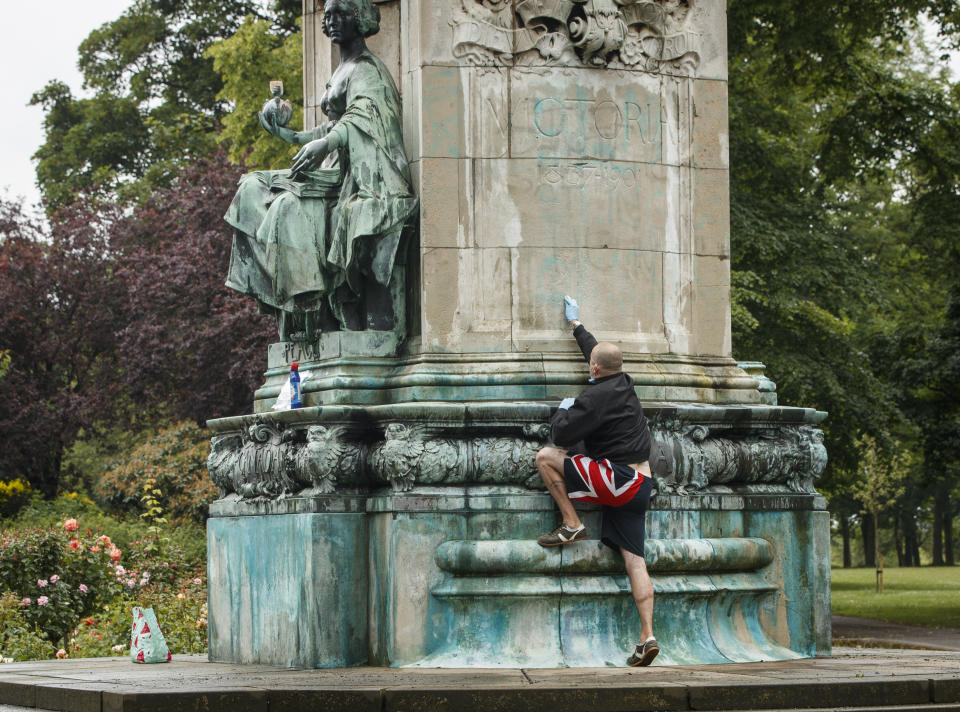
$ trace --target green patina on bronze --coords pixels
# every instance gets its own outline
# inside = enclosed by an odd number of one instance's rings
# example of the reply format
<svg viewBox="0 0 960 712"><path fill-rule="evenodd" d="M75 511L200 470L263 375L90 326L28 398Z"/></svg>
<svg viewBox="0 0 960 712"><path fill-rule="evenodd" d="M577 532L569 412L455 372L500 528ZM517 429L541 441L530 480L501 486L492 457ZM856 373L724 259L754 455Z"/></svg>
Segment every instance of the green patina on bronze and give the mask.
<svg viewBox="0 0 960 712"><path fill-rule="evenodd" d="M402 270L396 266L402 235L418 207L402 142L401 105L397 89L385 65L366 48L365 38L379 31L379 10L367 0L330 0L325 9L323 30L340 48L341 62L331 78L320 104L329 121L310 131L297 132L285 127L277 112L261 113L260 122L268 132L286 141L303 145L289 170L252 172L240 178L239 189L224 219L235 229L227 286L257 299L263 311L277 315L281 338L313 341L321 331L364 330L403 332L402 309L395 304L402 296Z"/></svg>

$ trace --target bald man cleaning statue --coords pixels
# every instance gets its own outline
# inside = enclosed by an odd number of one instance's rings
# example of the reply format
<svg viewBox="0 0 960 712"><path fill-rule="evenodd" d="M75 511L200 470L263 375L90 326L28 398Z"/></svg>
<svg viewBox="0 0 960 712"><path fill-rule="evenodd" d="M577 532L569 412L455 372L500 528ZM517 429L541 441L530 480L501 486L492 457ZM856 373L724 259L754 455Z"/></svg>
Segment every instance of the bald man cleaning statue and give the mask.
<svg viewBox="0 0 960 712"><path fill-rule="evenodd" d="M644 560L645 516L651 494L652 480L649 462L651 438L642 407L635 393L633 379L622 371L622 353L615 344L597 341L579 321L579 304L569 296L564 298L565 316L590 369L589 386L575 398L564 398L552 419L551 436L553 442L562 447L571 447L582 441L586 454L573 454L562 448L544 447L537 454L536 463L544 482L559 508L564 522L556 530L539 538L537 543L546 547L566 545L585 540L588 534L573 505L573 501L602 504L600 540L622 554L641 622L641 641L626 662L632 667L649 665L660 651L652 629L654 591Z"/></svg>

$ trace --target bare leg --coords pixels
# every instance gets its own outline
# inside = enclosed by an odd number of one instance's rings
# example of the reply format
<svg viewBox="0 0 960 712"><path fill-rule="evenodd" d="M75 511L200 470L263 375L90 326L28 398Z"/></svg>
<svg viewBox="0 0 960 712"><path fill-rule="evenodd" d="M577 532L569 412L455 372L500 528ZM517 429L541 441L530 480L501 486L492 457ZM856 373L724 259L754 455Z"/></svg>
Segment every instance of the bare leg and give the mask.
<svg viewBox="0 0 960 712"><path fill-rule="evenodd" d="M652 619L653 615L654 593L653 586L646 567L644 558L622 548L621 549L636 606L641 620L641 642L653 636Z"/></svg>
<svg viewBox="0 0 960 712"><path fill-rule="evenodd" d="M547 489L557 504L563 519L563 523L569 527L576 529L583 525L571 501L567 495L563 473L563 462L566 452L552 447L544 447L537 453L536 464Z"/></svg>

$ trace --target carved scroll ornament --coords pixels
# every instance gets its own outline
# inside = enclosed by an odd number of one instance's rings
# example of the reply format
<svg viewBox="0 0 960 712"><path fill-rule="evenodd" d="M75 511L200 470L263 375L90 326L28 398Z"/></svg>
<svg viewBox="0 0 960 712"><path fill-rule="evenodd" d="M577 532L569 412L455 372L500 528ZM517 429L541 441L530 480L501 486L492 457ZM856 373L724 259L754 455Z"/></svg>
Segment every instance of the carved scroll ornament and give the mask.
<svg viewBox="0 0 960 712"><path fill-rule="evenodd" d="M367 488L388 485L396 491L408 491L419 485L518 485L537 490L542 487L535 463L536 452L550 440L547 424L519 424L484 435L464 428L446 428L421 422L393 422L358 430L337 424L285 425L260 416L241 431L214 436L208 462L209 474L223 496L234 492L244 498L282 498L296 493L323 494L346 488ZM774 486L785 492L814 493L814 482L823 472L827 461L822 432L810 425L780 424L737 430L730 426L654 418L650 424L653 443L650 460L658 491L682 495L695 494L712 485Z"/></svg>

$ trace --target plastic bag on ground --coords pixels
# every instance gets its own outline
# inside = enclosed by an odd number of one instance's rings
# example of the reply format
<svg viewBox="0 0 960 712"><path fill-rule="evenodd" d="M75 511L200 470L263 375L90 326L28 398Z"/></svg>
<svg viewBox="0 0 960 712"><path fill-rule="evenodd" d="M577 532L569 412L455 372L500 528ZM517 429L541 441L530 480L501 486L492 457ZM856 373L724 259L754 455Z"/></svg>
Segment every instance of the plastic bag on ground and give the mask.
<svg viewBox="0 0 960 712"><path fill-rule="evenodd" d="M131 634L131 642L130 655L132 662L141 663L148 663L169 662L172 657L159 626L156 616L152 608L143 609L139 607L133 607L133 624Z"/></svg>

